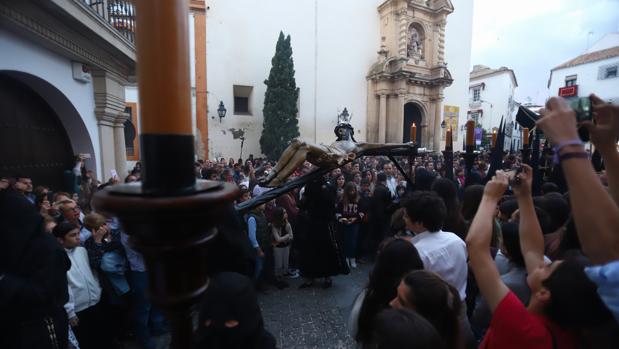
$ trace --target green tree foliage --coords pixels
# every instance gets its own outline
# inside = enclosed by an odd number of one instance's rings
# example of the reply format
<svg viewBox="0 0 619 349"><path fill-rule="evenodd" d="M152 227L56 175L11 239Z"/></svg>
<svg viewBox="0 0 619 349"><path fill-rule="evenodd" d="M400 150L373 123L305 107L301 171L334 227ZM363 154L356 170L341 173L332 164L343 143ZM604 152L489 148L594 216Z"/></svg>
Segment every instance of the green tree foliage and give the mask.
<svg viewBox="0 0 619 349"><path fill-rule="evenodd" d="M262 134L260 140L261 151L271 160L277 159L293 139L299 136L297 115L298 111L297 104L299 91L296 85L290 35L286 36L281 31L277 42L275 55L272 59L272 66L268 79L263 82L268 86L265 93L263 112L264 117Z"/></svg>

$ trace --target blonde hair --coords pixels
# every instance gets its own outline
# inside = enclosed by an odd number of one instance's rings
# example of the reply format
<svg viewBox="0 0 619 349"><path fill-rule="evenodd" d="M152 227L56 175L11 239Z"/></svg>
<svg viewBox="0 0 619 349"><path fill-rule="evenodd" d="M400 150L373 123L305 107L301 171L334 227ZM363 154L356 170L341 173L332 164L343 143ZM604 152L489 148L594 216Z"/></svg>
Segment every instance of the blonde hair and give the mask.
<svg viewBox="0 0 619 349"><path fill-rule="evenodd" d="M106 224L106 218L100 214L94 213L93 213L86 215L83 221L84 226L88 229L90 230L97 229Z"/></svg>

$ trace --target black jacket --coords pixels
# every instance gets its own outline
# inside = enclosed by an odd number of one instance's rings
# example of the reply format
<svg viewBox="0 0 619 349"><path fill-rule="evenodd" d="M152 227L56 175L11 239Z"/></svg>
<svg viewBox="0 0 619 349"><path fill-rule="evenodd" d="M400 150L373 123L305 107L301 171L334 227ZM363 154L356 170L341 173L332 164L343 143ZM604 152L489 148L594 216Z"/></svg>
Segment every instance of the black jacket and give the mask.
<svg viewBox="0 0 619 349"><path fill-rule="evenodd" d="M60 346L65 344L68 324L63 306L68 300L68 290L66 274L71 264L65 252L55 239L43 231L43 219L32 205L22 196L9 190L0 191L0 274L2 278L0 282L0 348L20 348L25 347L52 348L48 328L51 320Z"/></svg>

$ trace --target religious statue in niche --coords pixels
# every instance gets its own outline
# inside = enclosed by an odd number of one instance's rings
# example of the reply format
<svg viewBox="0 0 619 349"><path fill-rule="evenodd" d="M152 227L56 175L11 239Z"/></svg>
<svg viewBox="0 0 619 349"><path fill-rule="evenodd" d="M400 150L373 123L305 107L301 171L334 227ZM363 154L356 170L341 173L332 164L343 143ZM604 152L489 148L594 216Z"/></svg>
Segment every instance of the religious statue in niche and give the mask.
<svg viewBox="0 0 619 349"><path fill-rule="evenodd" d="M409 37L407 51L407 55L410 59L414 57L419 58L419 57L423 58L422 51L423 53L423 45L422 38L419 32L412 24L409 28Z"/></svg>

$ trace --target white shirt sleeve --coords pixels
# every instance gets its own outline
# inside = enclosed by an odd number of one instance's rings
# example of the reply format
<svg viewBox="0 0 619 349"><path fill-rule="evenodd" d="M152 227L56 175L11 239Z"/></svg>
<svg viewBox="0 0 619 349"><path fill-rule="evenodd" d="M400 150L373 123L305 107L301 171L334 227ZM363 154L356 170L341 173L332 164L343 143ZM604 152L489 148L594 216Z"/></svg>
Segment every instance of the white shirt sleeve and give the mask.
<svg viewBox="0 0 619 349"><path fill-rule="evenodd" d="M64 308L66 312L69 319L70 319L76 316L74 309L74 297L70 286L68 286L68 289L69 299L65 305L64 304Z"/></svg>

